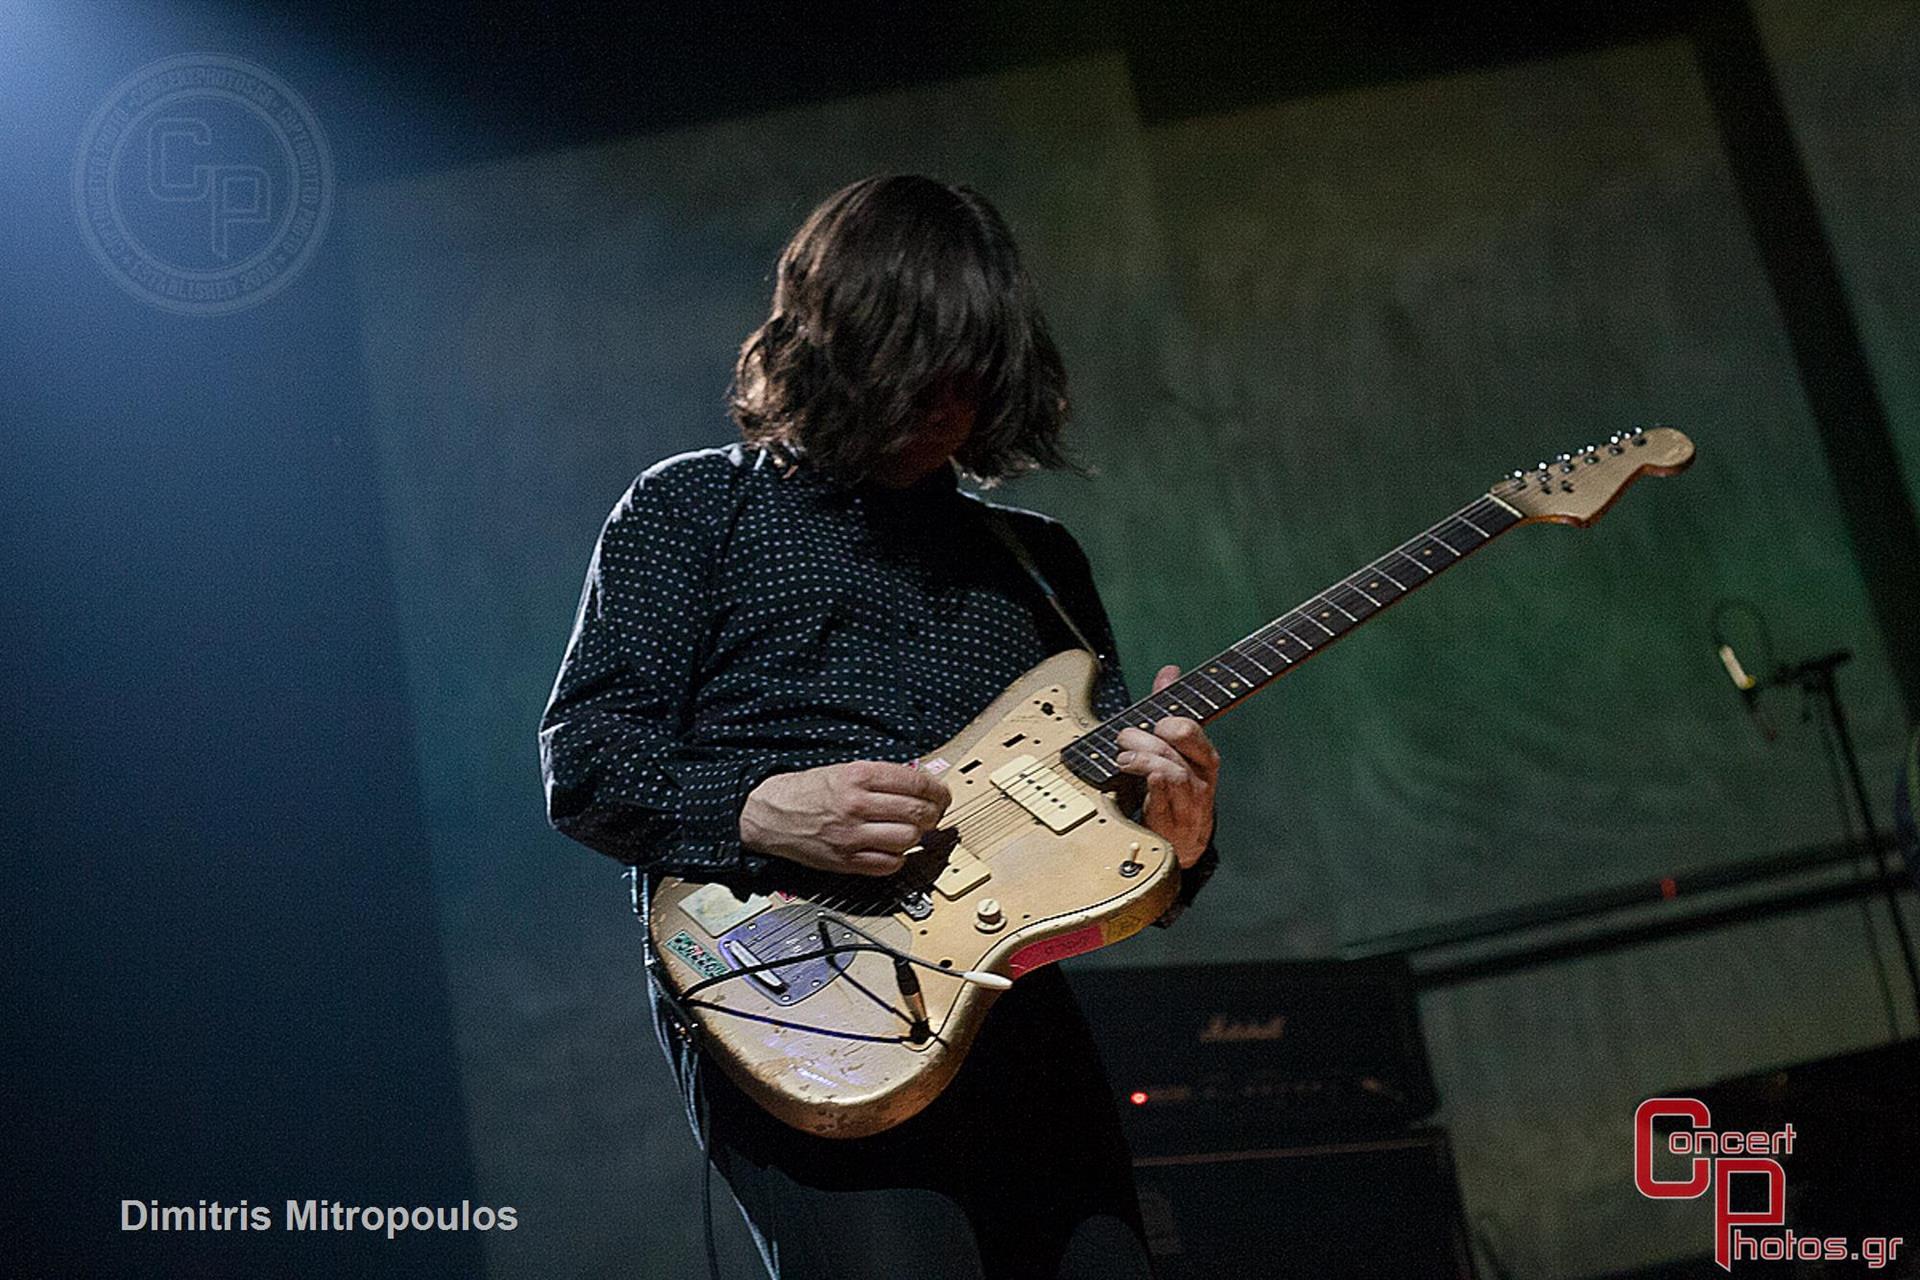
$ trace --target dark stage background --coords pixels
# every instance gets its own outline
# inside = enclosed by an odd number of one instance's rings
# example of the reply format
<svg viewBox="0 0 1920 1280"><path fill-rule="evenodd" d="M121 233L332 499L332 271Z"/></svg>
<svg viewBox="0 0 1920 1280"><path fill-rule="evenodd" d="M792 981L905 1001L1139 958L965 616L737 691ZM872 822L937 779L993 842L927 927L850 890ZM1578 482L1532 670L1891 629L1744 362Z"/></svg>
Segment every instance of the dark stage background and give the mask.
<svg viewBox="0 0 1920 1280"><path fill-rule="evenodd" d="M764 310L774 254L816 199L871 171L920 169L979 186L1021 236L1076 382L1078 448L1099 478L1022 481L1005 497L1063 517L1089 550L1136 686L1161 662L1199 660L1519 467L1638 422L1673 421L1701 447L1690 475L1636 490L1594 531L1525 530L1220 727L1224 869L1190 917L1085 964L1332 956L1382 935L1841 837L1820 738L1782 692L1771 747L1750 726L1707 641L1714 601L1756 601L1783 657L1851 647L1842 683L1880 802L1919 699L1920 270L1920 7L1891 0L1684 5L939 6L884 14L756 4L678 14L464 4L375 15L351 8L22 3L0 9L0 343L0 678L4 683L8 1148L0 1254L17 1274L684 1276L701 1267L695 1153L646 1023L619 869L544 828L533 736L600 519L643 465L730 436L721 403L734 348ZM1577 1277L1701 1251L1701 1206L1653 1205L1632 1190L1628 1120L1648 1093L1875 1044L1891 1034L1873 949L1882 950L1900 1034L1916 1032L1884 925L1846 903L1429 990L1421 1009L1471 1222L1516 1276ZM311 266L271 301L231 316L172 315L127 296L86 253L69 178L89 114L142 63L204 49L268 65L308 101L334 147L334 220ZM516 1204L520 1230L416 1239L121 1234L120 1199Z"/></svg>

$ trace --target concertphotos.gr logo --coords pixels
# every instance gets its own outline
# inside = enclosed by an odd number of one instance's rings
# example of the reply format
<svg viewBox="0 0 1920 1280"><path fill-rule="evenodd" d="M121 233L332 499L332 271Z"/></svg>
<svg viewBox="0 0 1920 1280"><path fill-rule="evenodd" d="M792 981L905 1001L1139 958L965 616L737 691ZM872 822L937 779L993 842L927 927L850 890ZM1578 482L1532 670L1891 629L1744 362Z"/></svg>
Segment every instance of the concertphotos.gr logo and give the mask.
<svg viewBox="0 0 1920 1280"><path fill-rule="evenodd" d="M1801 1234L1791 1230L1755 1235L1747 1227L1785 1227L1787 1176L1782 1160L1792 1157L1799 1134L1790 1122L1777 1131L1715 1130L1708 1107L1696 1098L1658 1097L1645 1100L1636 1110L1633 1129L1634 1177L1638 1192L1649 1199L1697 1199L1711 1192L1715 1264L1729 1272L1736 1261L1857 1263L1876 1271L1899 1261L1904 1236L1868 1236L1856 1238ZM1746 1179L1764 1198L1765 1208L1734 1208L1734 1178ZM1656 1152L1685 1158L1686 1177L1663 1177L1655 1168ZM1655 1131L1657 1120L1683 1120L1662 1142Z"/></svg>
<svg viewBox="0 0 1920 1280"><path fill-rule="evenodd" d="M311 260L326 231L333 195L333 165L324 133L309 106L272 72L240 58L195 52L154 62L130 74L107 95L82 131L73 171L72 196L82 238L107 273L133 296L168 311L191 314L226 314L256 305L288 285Z"/></svg>

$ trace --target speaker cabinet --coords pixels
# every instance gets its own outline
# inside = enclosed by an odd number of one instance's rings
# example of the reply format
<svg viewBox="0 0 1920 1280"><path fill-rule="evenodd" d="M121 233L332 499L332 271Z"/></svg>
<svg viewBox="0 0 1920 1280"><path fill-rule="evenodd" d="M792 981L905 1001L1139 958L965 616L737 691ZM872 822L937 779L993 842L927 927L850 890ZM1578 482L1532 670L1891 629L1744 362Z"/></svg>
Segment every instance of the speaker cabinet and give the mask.
<svg viewBox="0 0 1920 1280"><path fill-rule="evenodd" d="M1449 1149L1442 1129L1424 1128L1398 1136L1287 1147L1136 1158L1135 1168L1149 1244L1161 1280L1217 1280L1221 1277L1258 1277L1262 1280L1472 1280L1474 1273Z"/></svg>

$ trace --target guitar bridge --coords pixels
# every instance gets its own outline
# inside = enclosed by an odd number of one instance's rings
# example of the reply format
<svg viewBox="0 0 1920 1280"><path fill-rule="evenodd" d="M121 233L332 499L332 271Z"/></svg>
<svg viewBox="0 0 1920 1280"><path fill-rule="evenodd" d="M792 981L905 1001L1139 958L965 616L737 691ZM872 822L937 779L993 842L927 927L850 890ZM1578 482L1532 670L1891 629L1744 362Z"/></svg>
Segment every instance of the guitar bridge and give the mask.
<svg viewBox="0 0 1920 1280"><path fill-rule="evenodd" d="M851 952L789 961L789 957L807 955L821 949L824 928L832 945L862 946L866 940L833 920L812 903L795 902L750 919L716 940L726 962L721 973L766 964L776 966L747 976L761 998L783 1007L799 1004L839 978L852 962Z"/></svg>

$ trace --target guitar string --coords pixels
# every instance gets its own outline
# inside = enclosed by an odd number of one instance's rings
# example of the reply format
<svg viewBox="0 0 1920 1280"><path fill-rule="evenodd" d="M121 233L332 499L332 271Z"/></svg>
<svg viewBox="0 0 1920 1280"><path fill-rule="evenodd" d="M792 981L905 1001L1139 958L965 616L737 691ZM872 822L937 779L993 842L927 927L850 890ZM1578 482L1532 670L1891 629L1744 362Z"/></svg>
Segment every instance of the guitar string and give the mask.
<svg viewBox="0 0 1920 1280"><path fill-rule="evenodd" d="M1291 619L1304 623L1313 621L1306 614L1315 601L1338 604L1331 599L1332 594L1343 587L1358 594L1366 594L1355 583L1377 566L1397 555L1405 555L1407 550L1425 541L1438 541L1454 554L1454 561L1449 561L1443 568L1463 558L1478 546L1463 553L1435 535L1452 524L1464 522L1481 536L1481 546L1492 539L1472 524L1471 517L1477 515L1484 516L1504 505L1490 490L1460 509L1372 561L1367 569L1350 575L1288 612L1259 628L1221 653L1217 658L1236 651L1242 646L1250 643L1264 645L1288 662L1290 666L1281 668L1265 676L1260 683L1261 688L1270 680L1276 679L1292 666L1305 659L1291 659L1264 637L1266 633L1276 628L1286 630L1285 624ZM1108 728L1135 708L1142 707L1165 690L1150 694L1077 738L1043 761L1038 761L1022 774L1030 774L1042 766L1057 763L1063 758L1065 751ZM1422 569L1426 577L1414 580L1412 586L1405 585L1384 569L1377 569L1378 573L1392 581L1400 588L1400 594L1404 595L1421 586L1437 573L1408 556L1409 560ZM1257 690L1250 688L1241 693L1228 695L1228 701L1215 708L1212 714L1217 715ZM1104 759L1100 751L1089 746L1088 753L1105 766L1114 763ZM986 796L977 801L969 801L970 805L992 800L993 796ZM1344 631L1338 635L1329 637L1328 644L1345 635ZM1310 652L1316 652L1327 644L1311 646ZM964 807L952 813L956 818L965 811ZM1215 660L1209 659L1200 665L1205 668ZM1387 605L1379 605L1374 612L1384 609ZM1130 724L1118 727L1135 727ZM1190 671L1184 674L1190 676L1194 673Z"/></svg>
<svg viewBox="0 0 1920 1280"><path fill-rule="evenodd" d="M1438 574L1406 554L1407 550L1427 541L1436 541L1453 553L1454 558L1441 566L1448 567L1492 540L1471 521L1474 515L1484 516L1507 505L1490 491L1372 561L1367 568L1372 569L1400 555L1423 569L1427 576L1413 581L1411 586L1404 585L1383 567L1377 571L1392 580L1404 596ZM1004 790L996 790L966 803L949 814L952 822L943 824L938 829L955 831L961 845L974 842L968 851L984 863L1001 851L990 847L1002 843L1028 821L1040 824L1028 808ZM1316 600L1339 605L1330 597L1342 587L1361 594L1354 581L1364 575L1364 571L1349 576L1248 635L1216 657L1237 651L1241 646L1251 643L1264 645L1285 659L1285 654L1263 636L1275 628L1286 631L1289 619L1310 623L1307 611ZM1061 748L1035 761L1016 776L1016 780L1031 780L1034 774L1062 763L1066 751L1103 731L1135 709L1146 705L1162 691L1147 696ZM1482 540L1466 552L1460 551L1436 535L1449 526L1465 522ZM814 902L825 909L849 909L855 899L838 894ZM911 879L915 891L935 890L937 873L931 880L917 875ZM1086 753L1104 767L1117 767L1117 759L1109 762L1100 748L1089 746ZM1255 692L1256 687L1250 687L1214 709L1216 715ZM1300 663L1303 659L1289 659L1289 665L1266 676L1257 687L1261 687ZM1350 627L1319 645L1310 647L1309 655L1339 639L1354 628ZM962 824L979 819L971 836L961 831ZM1202 666L1210 665L1215 659L1208 659ZM1374 613L1388 606L1379 605Z"/></svg>

